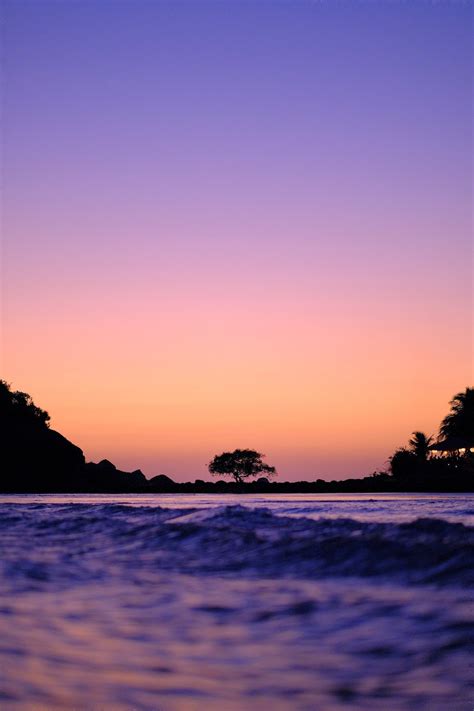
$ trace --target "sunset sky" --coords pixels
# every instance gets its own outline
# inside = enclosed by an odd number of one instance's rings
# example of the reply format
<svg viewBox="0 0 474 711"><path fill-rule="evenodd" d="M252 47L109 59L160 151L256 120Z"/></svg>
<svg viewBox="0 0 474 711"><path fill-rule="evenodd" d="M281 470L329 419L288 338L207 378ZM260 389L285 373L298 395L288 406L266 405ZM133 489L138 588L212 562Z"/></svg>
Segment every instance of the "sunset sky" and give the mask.
<svg viewBox="0 0 474 711"><path fill-rule="evenodd" d="M141 468L148 477L163 472L178 480L207 478L206 464L215 453L238 447L258 448L287 480L360 476L384 467L388 456L417 428L434 434L452 396L473 382L472 320L472 3L459 1L342 1L156 2L136 0L59 2L2 1L3 41L2 377L50 411L53 426L82 448L88 460L107 458L123 469Z"/></svg>

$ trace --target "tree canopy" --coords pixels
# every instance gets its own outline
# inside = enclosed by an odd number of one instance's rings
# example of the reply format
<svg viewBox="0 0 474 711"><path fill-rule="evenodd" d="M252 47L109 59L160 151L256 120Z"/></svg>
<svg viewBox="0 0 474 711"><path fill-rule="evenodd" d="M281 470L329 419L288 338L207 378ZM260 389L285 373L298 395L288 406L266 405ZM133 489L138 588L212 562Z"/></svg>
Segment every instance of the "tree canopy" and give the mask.
<svg viewBox="0 0 474 711"><path fill-rule="evenodd" d="M48 412L36 406L33 401L30 395L24 392L11 390L11 386L5 380L0 380L0 412L4 421L16 422L31 426L37 425L41 427L49 427L49 423L50 417Z"/></svg>
<svg viewBox="0 0 474 711"><path fill-rule="evenodd" d="M451 411L443 420L440 427L440 436L446 438L450 437L464 439L470 444L474 446L474 388L467 387L465 391L457 393L450 402L451 407Z"/></svg>
<svg viewBox="0 0 474 711"><path fill-rule="evenodd" d="M214 476L232 477L238 483L242 483L246 479L260 475L272 476L276 474L276 469L262 461L265 455L250 449L237 449L231 452L225 452L215 456L208 466L209 472Z"/></svg>
<svg viewBox="0 0 474 711"><path fill-rule="evenodd" d="M416 456L418 460L422 461L426 461L430 454L430 447L433 442L433 436L428 436L424 433L419 431L414 431L409 441L410 451Z"/></svg>
<svg viewBox="0 0 474 711"><path fill-rule="evenodd" d="M420 431L413 431L407 446L398 448L389 459L389 473L396 479L417 483L421 491L428 486L442 487L440 486L467 488L472 487L472 479L474 463L473 451L474 445L474 388L467 387L464 391L457 393L450 402L451 409L440 425L438 442L433 445L433 438Z"/></svg>
<svg viewBox="0 0 474 711"><path fill-rule="evenodd" d="M399 447L389 459L389 469L392 476L398 479L413 475L418 470L418 461L417 457L413 451L411 451L404 447Z"/></svg>

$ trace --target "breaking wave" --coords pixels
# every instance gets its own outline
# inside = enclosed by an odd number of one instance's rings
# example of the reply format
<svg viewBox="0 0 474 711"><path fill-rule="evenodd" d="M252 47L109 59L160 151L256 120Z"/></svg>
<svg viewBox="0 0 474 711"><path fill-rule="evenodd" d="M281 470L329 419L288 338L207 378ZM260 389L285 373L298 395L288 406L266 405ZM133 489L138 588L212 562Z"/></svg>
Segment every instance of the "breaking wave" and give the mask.
<svg viewBox="0 0 474 711"><path fill-rule="evenodd" d="M81 578L85 581L122 573L129 576L144 569L196 574L255 577L287 577L307 579L325 579L333 577L383 578L400 582L444 586L466 586L472 583L472 545L474 541L474 528L438 519L421 518L409 523L369 523L346 518L316 520L279 516L266 509L251 509L241 506L228 506L210 509L173 509L127 506L112 504L90 505L38 505L5 505L0 525L3 552L2 561L4 579L28 584L67 583ZM31 546L32 539L40 545Z"/></svg>

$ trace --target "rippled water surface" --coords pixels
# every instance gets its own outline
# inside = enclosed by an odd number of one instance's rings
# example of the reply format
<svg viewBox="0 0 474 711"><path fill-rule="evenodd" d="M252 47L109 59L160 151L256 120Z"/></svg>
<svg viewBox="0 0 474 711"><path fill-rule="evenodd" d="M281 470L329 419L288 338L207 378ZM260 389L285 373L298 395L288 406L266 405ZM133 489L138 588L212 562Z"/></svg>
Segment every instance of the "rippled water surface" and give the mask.
<svg viewBox="0 0 474 711"><path fill-rule="evenodd" d="M146 709L175 711L182 709L251 709L464 710L473 708L471 688L473 502L473 495L368 495L204 496L180 495L96 495L0 496L0 708L5 709Z"/></svg>

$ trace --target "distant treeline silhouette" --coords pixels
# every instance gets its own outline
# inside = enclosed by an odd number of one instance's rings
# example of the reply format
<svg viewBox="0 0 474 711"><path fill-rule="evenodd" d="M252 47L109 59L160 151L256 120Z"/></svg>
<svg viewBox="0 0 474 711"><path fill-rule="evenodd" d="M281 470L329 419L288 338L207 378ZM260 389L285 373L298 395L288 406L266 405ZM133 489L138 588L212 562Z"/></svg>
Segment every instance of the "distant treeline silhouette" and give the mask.
<svg viewBox="0 0 474 711"><path fill-rule="evenodd" d="M241 449L216 455L209 465L211 475L232 479L228 483L222 478L213 483L198 479L193 482L177 483L163 473L148 480L140 470L129 472L120 471L107 459L98 463L86 462L82 450L50 427L50 417L46 411L36 406L29 394L19 391L14 391L7 382L0 380L0 425L2 433L0 492L104 492L249 493L320 492L433 491L472 491L474 475L474 388L469 388L453 397L449 414L444 418L436 441L422 432L414 432L407 446L400 448L390 457L387 470L363 478L334 481L323 480L288 482L268 481L276 473L275 468L262 462L263 455L255 450Z"/></svg>
<svg viewBox="0 0 474 711"><path fill-rule="evenodd" d="M451 410L441 422L437 439L420 431L414 431L407 446L399 447L390 458L388 472L393 478L401 483L417 484L421 488L435 484L448 486L454 482L461 486L471 488L474 475L474 388L468 388L456 394L450 402Z"/></svg>

